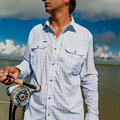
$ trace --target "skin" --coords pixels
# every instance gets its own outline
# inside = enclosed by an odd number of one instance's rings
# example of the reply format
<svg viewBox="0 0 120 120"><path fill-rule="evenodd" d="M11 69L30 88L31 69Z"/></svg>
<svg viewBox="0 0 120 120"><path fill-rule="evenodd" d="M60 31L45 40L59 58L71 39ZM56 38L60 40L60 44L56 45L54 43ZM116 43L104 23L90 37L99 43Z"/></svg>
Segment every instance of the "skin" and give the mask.
<svg viewBox="0 0 120 120"><path fill-rule="evenodd" d="M61 32L70 22L71 21L69 15L69 10L70 0L57 0L57 3L56 0L44 0L45 6L45 8L46 12L50 14L51 16L51 21L50 25L52 29L53 29L56 35L56 39L58 37Z"/></svg>
<svg viewBox="0 0 120 120"><path fill-rule="evenodd" d="M19 78L18 77L20 74L20 70L18 68L10 66L8 66L6 67L1 70L0 69L0 73L3 73L4 76L2 77L0 77L0 82L4 83L2 84L11 85L13 83L13 79L7 77L7 75L10 75L15 78Z"/></svg>
<svg viewBox="0 0 120 120"><path fill-rule="evenodd" d="M69 24L71 20L70 19L69 12L70 0L57 0L57 3L56 0L43 0L44 2L45 7L45 11L51 15L51 21L50 26L54 31L56 35L56 37L57 39L59 35L64 28ZM4 76L0 78L0 82L2 82L4 84L9 85L13 83L13 79L8 78L7 75L10 75L15 78L18 78L20 74L20 70L18 68L10 66L8 66L6 67L1 70L0 69L0 73L3 73Z"/></svg>

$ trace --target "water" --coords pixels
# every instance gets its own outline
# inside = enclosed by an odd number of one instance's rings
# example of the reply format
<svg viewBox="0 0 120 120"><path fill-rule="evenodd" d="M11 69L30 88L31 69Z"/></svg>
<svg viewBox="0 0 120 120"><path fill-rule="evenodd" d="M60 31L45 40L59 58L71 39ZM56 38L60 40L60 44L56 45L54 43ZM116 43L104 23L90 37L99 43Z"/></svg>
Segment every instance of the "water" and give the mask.
<svg viewBox="0 0 120 120"><path fill-rule="evenodd" d="M96 66L97 71L98 69L99 75L99 102L100 120L120 120L120 76L119 78L120 72L120 67L108 66Z"/></svg>
<svg viewBox="0 0 120 120"><path fill-rule="evenodd" d="M96 68L99 74L99 107L99 120L120 120L120 87L120 81L119 77L120 73L120 67L108 66L96 66ZM0 120L8 120L9 104L5 103L0 103ZM7 86L0 83L0 92L1 90L0 97L0 101L9 101L10 99L10 97L6 95L5 89L9 86ZM0 61L0 69L8 65L10 66L14 66L20 63L21 62L15 61ZM19 108L18 106L16 113L16 120L22 120L22 108ZM27 80L28 82L30 78L28 78ZM85 107L85 112L86 110L86 105Z"/></svg>

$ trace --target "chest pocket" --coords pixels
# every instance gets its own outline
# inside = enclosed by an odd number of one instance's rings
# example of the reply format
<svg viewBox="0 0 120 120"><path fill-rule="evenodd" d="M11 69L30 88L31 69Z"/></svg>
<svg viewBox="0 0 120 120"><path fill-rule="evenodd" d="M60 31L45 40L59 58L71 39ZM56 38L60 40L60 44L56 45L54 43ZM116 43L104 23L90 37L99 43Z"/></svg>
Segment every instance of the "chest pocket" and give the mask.
<svg viewBox="0 0 120 120"><path fill-rule="evenodd" d="M81 66L84 61L84 51L82 50L78 47L70 46L66 46L64 50L63 49L63 54L61 55L62 61L63 66L62 64L62 66L65 71L70 74L74 75L78 75L81 68Z"/></svg>
<svg viewBox="0 0 120 120"><path fill-rule="evenodd" d="M41 65L45 62L45 58L47 49L47 42L40 43L36 42L35 43L31 45L31 61L32 65L40 65L41 63Z"/></svg>

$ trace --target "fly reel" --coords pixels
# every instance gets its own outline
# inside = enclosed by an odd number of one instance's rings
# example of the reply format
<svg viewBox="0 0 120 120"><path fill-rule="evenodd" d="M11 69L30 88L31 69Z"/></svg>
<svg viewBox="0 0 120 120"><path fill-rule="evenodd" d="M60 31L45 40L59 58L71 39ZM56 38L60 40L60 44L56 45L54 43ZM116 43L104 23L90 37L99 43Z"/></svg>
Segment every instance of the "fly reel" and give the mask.
<svg viewBox="0 0 120 120"><path fill-rule="evenodd" d="M29 101L31 96L31 94L28 88L28 87L35 90L36 92L40 92L41 88L40 86L36 86L32 84L27 83L22 80L15 78L10 75L6 75L6 77L10 78L8 79L12 79L14 80L13 82L17 84L18 84L20 85L16 85L9 87L6 88L6 93L7 91L8 96L10 96L10 100L9 113L9 120L15 120L15 114L17 107L17 106L21 107L26 105ZM2 73L0 73L0 78L4 76L4 74ZM14 109L13 106L13 102L14 104Z"/></svg>
<svg viewBox="0 0 120 120"><path fill-rule="evenodd" d="M9 87L6 89L7 93L10 97L11 101L17 106L21 107L26 105L29 101L31 96L31 94L28 88L29 87L27 87L24 85L14 85L16 86Z"/></svg>

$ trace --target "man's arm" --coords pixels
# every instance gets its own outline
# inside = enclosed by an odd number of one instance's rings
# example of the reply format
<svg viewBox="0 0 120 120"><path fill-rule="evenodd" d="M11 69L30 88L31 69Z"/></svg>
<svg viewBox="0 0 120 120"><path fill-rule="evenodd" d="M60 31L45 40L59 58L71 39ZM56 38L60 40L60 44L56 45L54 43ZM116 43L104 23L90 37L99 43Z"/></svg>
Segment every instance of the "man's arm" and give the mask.
<svg viewBox="0 0 120 120"><path fill-rule="evenodd" d="M93 40L92 35L88 38L90 39L89 43L88 48L87 56L83 65L83 67L81 73L81 83L83 87L83 91L85 99L85 103L87 104L87 109L88 111L86 115L85 120L96 120L100 119L98 117L98 76L97 78L98 74L95 68L93 56Z"/></svg>
<svg viewBox="0 0 120 120"><path fill-rule="evenodd" d="M31 55L30 57L31 49L31 48L29 44L29 43L33 36L32 33L30 33L28 41L26 47L23 60L20 64L15 67L19 69L20 69L21 73L19 77L19 78L25 80L23 79L27 79L25 78L29 76L32 74L32 70L30 60Z"/></svg>

